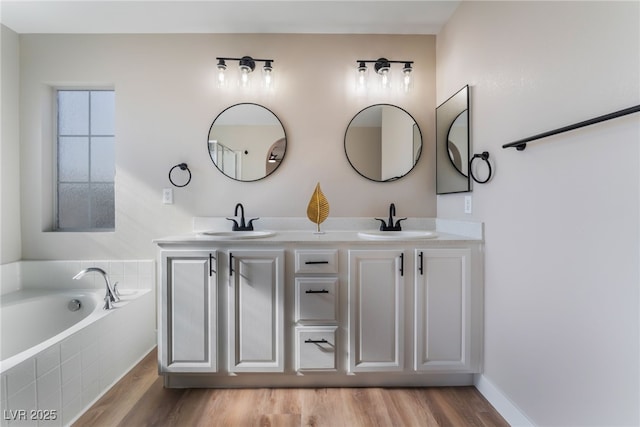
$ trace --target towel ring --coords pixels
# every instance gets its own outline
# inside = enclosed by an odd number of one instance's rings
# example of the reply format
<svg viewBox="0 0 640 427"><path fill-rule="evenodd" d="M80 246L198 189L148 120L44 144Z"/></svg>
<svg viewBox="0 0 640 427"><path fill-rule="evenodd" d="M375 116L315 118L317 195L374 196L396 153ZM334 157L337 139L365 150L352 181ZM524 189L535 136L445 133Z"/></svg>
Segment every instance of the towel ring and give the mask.
<svg viewBox="0 0 640 427"><path fill-rule="evenodd" d="M183 187L187 186L190 182L192 177L191 173L186 163L181 163L179 164L174 166L170 169L169 174L169 179L172 185L176 187ZM186 170L188 174L188 179L186 183L182 185L179 185L174 182L172 178L172 172L177 168L178 168L182 170Z"/></svg>
<svg viewBox="0 0 640 427"><path fill-rule="evenodd" d="M489 152L485 151L480 154L474 154L469 164L469 172L474 181L480 184L485 184L491 179L492 175L492 168L490 162L488 161L489 157ZM477 179L474 175L472 166L473 162L476 158L480 158L481 160L485 161L488 167L489 172L487 178L482 181Z"/></svg>

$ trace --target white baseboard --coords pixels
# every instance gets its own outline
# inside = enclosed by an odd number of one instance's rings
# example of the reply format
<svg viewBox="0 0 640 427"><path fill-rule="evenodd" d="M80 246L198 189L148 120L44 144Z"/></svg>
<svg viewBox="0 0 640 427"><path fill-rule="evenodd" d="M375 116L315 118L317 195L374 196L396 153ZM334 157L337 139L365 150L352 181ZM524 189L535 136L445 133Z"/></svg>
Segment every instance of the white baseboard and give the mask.
<svg viewBox="0 0 640 427"><path fill-rule="evenodd" d="M480 374L475 376L474 384L477 389L511 426L535 426L535 424L507 397L492 383L483 375Z"/></svg>

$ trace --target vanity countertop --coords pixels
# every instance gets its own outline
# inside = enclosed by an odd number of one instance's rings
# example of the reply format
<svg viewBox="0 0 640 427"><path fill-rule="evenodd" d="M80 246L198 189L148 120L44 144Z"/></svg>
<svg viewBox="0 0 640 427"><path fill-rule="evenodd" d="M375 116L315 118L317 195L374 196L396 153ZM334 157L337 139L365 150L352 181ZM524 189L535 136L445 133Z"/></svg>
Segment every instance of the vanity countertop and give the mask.
<svg viewBox="0 0 640 427"><path fill-rule="evenodd" d="M208 244L259 245L297 243L306 244L360 244L375 245L420 244L452 242L483 242L483 223L423 218L410 218L404 230L419 230L432 231L436 233L436 237L422 238L372 239L360 237L358 233L364 231L376 231L375 222L369 218L363 219L356 218L340 219L334 219L333 223L321 226L322 234L314 233L315 226L307 221L303 222L296 218L264 218L254 229L261 231L274 231L274 235L266 237L242 239L203 235L202 231L230 231L229 222L222 218L194 218L194 232L154 239L154 243L161 245L170 244Z"/></svg>

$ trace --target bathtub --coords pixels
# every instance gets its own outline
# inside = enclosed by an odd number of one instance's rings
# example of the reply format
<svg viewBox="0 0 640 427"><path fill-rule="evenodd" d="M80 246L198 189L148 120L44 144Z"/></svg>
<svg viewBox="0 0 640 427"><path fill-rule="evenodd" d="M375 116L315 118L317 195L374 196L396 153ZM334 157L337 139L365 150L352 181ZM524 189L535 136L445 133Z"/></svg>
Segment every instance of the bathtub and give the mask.
<svg viewBox="0 0 640 427"><path fill-rule="evenodd" d="M152 291L148 289L122 290L121 302L117 302L112 310L103 310L104 289L78 290L74 289L54 290L25 289L3 295L0 307L0 358L1 425L69 425L155 346L155 303Z"/></svg>

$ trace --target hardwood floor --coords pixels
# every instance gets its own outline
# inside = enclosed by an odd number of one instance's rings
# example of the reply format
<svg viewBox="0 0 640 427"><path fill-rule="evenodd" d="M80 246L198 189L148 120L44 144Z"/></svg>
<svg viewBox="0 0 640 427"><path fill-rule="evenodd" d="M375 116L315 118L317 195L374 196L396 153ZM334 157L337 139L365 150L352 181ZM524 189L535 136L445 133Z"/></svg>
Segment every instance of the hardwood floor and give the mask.
<svg viewBox="0 0 640 427"><path fill-rule="evenodd" d="M395 388L243 389L165 389L157 372L155 349L74 423L74 427L89 426L93 427L112 426L131 427L148 426L281 426L285 427L302 426L356 427L363 426L509 426L506 422L474 387Z"/></svg>

